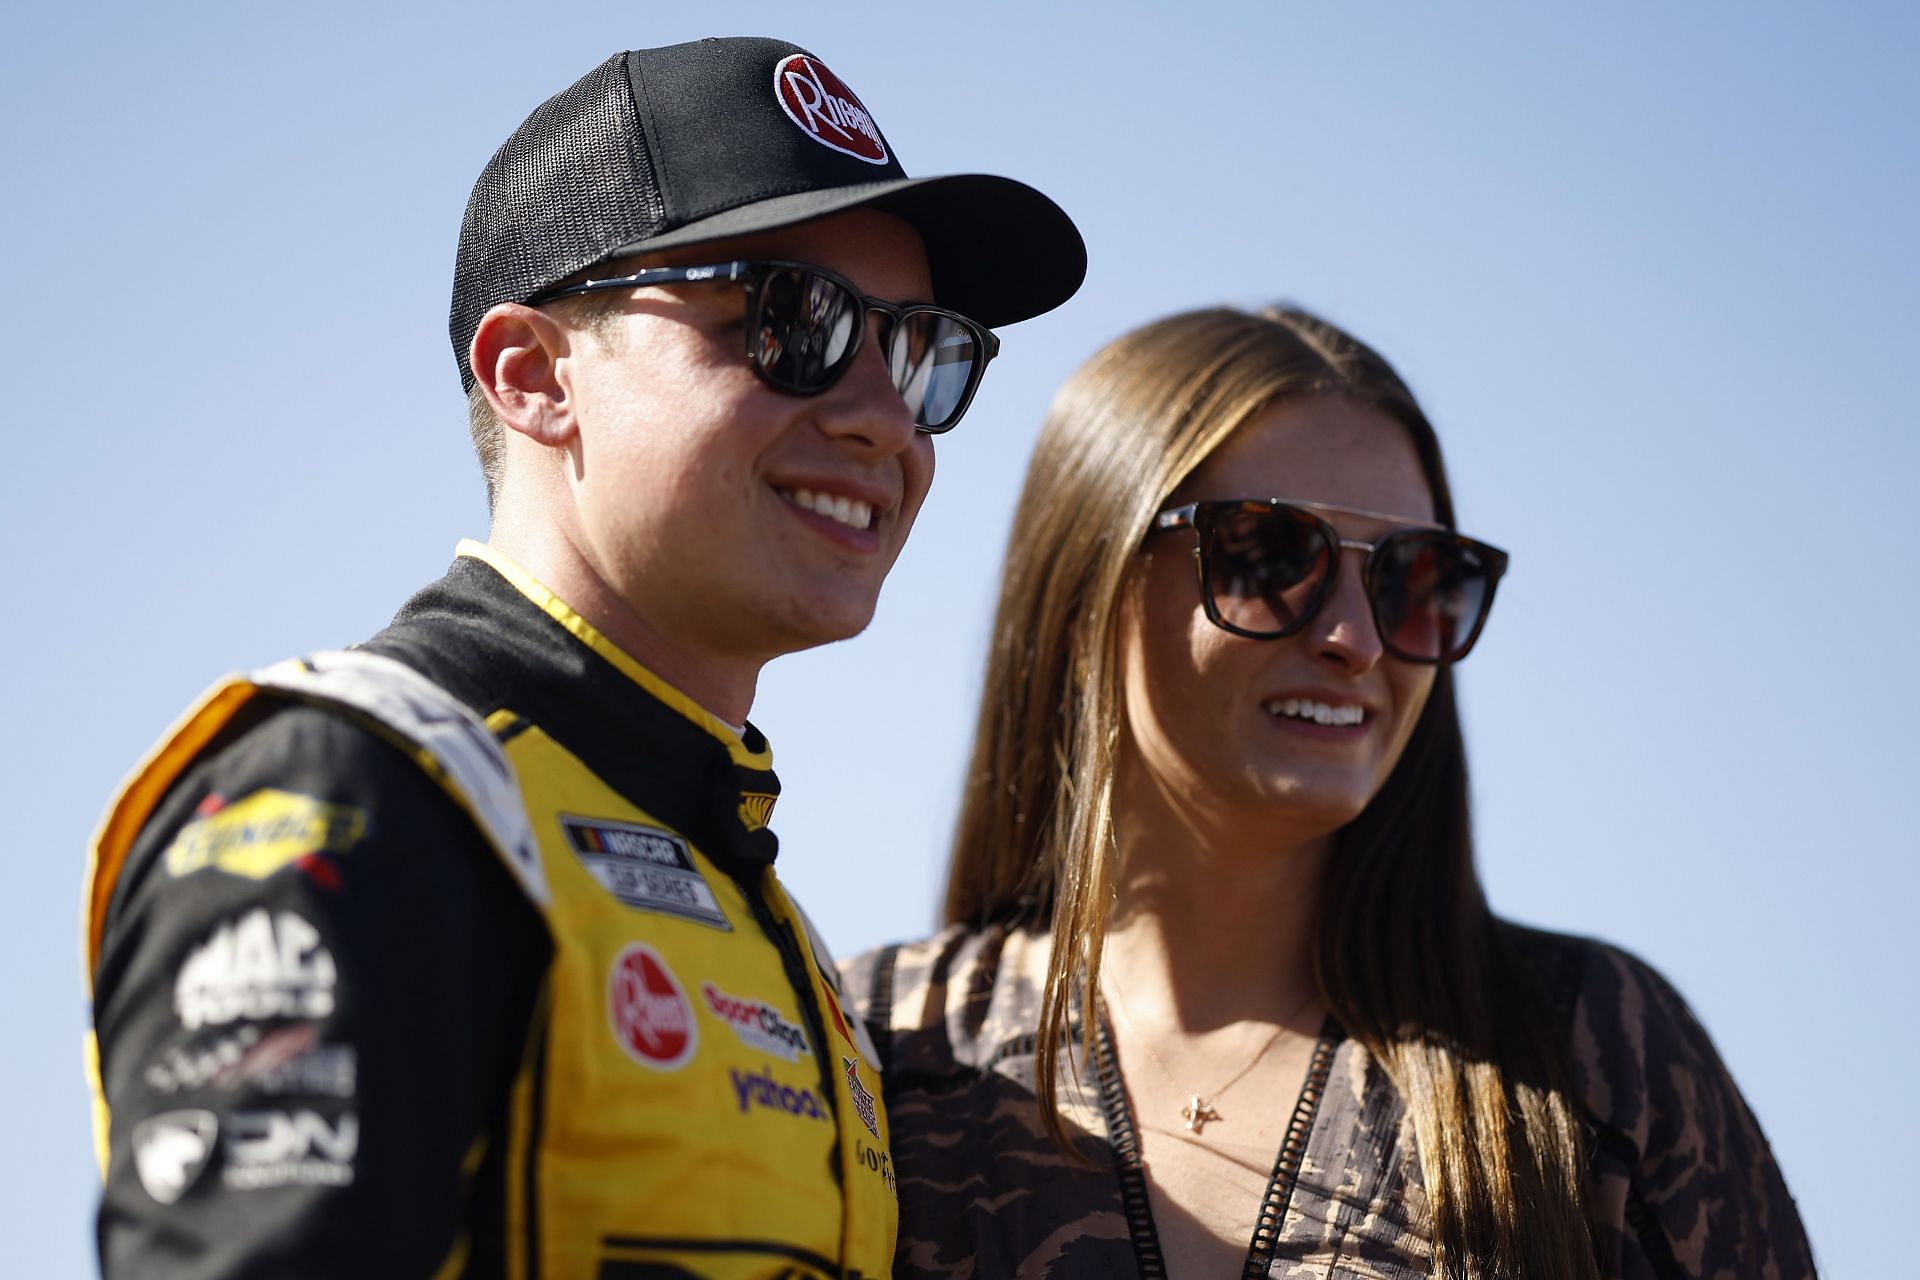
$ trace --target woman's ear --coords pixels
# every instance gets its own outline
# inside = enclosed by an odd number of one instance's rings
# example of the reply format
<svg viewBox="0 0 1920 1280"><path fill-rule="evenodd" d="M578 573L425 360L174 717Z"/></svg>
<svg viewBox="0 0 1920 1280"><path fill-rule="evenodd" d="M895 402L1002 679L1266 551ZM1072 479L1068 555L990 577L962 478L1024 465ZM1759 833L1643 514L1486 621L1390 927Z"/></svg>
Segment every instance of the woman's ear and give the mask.
<svg viewBox="0 0 1920 1280"><path fill-rule="evenodd" d="M469 362L476 381L501 424L543 445L564 445L577 431L569 382L570 335L566 328L545 312L517 303L502 303L493 307L481 320L470 346Z"/></svg>

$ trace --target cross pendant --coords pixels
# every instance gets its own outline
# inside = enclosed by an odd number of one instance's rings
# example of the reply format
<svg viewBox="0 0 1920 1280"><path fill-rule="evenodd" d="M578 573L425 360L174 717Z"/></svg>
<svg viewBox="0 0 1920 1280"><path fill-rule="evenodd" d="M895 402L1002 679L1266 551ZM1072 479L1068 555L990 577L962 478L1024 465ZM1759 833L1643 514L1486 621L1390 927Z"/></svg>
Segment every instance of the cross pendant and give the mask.
<svg viewBox="0 0 1920 1280"><path fill-rule="evenodd" d="M1206 1123L1222 1119L1221 1115L1208 1104L1207 1100L1198 1095L1191 1095L1188 1104L1182 1108L1180 1114L1188 1131L1201 1134Z"/></svg>

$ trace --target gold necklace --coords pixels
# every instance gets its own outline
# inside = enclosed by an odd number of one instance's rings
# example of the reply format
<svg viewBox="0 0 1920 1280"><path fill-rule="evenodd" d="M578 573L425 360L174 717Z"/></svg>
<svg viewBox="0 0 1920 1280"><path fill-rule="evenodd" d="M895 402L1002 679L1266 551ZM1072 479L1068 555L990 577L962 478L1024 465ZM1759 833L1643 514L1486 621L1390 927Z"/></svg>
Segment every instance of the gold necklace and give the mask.
<svg viewBox="0 0 1920 1280"><path fill-rule="evenodd" d="M1231 1078L1207 1093L1190 1093L1179 1114L1188 1132L1203 1134L1205 1124L1222 1121L1226 1118L1212 1105L1249 1073L1288 1029L1287 1025L1319 997L1316 990L1283 1020L1254 1054ZM1149 1042L1140 1036L1116 989L1107 992L1102 982L1103 993L1111 1002L1130 1034L1134 1035L1162 1076L1180 1093L1182 1087Z"/></svg>

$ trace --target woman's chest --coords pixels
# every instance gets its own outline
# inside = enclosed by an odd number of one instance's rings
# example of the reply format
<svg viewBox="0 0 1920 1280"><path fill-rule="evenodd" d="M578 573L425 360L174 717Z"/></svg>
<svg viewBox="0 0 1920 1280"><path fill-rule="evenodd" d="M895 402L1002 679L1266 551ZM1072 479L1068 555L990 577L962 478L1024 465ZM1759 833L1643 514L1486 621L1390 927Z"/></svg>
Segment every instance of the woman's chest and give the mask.
<svg viewBox="0 0 1920 1280"><path fill-rule="evenodd" d="M1250 1093L1214 1100L1211 1119L1198 1131L1143 1122L1141 1153L1153 1230L1170 1280L1197 1276L1264 1275L1292 1280L1409 1280L1430 1274L1432 1253L1413 1131L1398 1095L1362 1050L1334 1034L1283 1056Z"/></svg>
<svg viewBox="0 0 1920 1280"><path fill-rule="evenodd" d="M1429 1275L1432 1253L1416 1147L1399 1098L1357 1045L1331 1037L1314 1047L1322 1060L1302 1073L1308 1085L1263 1107L1273 1115L1226 1160L1195 1158L1140 1126L1117 1070L1098 1061L1076 1087L1063 1085L1063 1114L1076 1154L1059 1151L1045 1130L1031 1085L1031 1058L1001 1060L991 1069L934 1079L907 1077L888 1082L901 1212L898 1276L949 1275L955 1266L971 1266L971 1274L1019 1277L1172 1277L1258 1274L1297 1280L1406 1280ZM1235 1104L1252 1128L1251 1099Z"/></svg>

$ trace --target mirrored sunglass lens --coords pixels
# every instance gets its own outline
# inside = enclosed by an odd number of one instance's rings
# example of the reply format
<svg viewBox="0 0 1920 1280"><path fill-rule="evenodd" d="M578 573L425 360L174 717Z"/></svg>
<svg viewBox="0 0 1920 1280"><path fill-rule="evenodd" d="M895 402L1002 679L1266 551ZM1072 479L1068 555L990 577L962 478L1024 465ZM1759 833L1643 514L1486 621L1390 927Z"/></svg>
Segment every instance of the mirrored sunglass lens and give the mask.
<svg viewBox="0 0 1920 1280"><path fill-rule="evenodd" d="M777 384L798 391L816 391L830 383L857 343L860 306L858 299L834 281L804 270L782 269L772 272L763 283L754 353L761 370Z"/></svg>
<svg viewBox="0 0 1920 1280"><path fill-rule="evenodd" d="M978 363L979 346L970 330L951 316L931 311L908 311L894 327L890 343L889 360L891 378L920 426L935 429L948 426L963 406Z"/></svg>
<svg viewBox="0 0 1920 1280"><path fill-rule="evenodd" d="M1474 634L1487 602L1492 576L1489 566L1475 549L1444 537L1414 536L1394 539L1383 547L1374 569L1374 604L1383 639L1399 653L1415 658L1436 660L1456 657L1461 646Z"/></svg>
<svg viewBox="0 0 1920 1280"><path fill-rule="evenodd" d="M1208 587L1217 611L1229 624L1255 634L1282 634L1295 628L1313 611L1332 564L1332 548L1317 521L1307 513L1266 504L1244 504L1219 515L1213 523L1207 555Z"/></svg>

